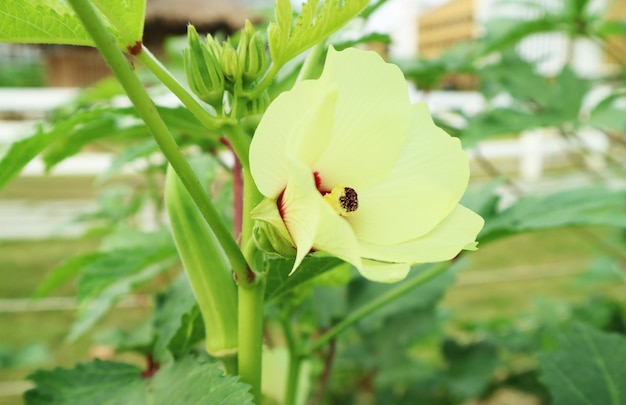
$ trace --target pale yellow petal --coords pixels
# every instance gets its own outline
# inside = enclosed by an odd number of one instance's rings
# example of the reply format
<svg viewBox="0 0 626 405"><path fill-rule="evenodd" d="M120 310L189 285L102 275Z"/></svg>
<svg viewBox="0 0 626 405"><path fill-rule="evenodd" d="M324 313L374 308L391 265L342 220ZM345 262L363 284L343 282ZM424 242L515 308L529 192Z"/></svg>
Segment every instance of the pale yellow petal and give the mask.
<svg viewBox="0 0 626 405"><path fill-rule="evenodd" d="M408 140L397 162L387 177L377 185L363 190L357 190L359 198L359 210L349 220L359 240L380 244L394 244L417 238L428 233L446 216L453 210L465 191L469 180L469 161L458 139L452 137L434 124L425 104L421 103L412 106L411 127Z"/></svg>
<svg viewBox="0 0 626 405"><path fill-rule="evenodd" d="M272 199L266 198L253 209L250 214L252 219L263 221L273 226L281 236L287 239L291 239L289 233L280 215L277 205L277 201Z"/></svg>
<svg viewBox="0 0 626 405"><path fill-rule="evenodd" d="M333 123L333 114L337 91L335 85L318 81L303 81L295 85L293 89L281 94L272 102L261 120L251 143L249 157L252 176L259 190L264 196L276 199L285 188L288 177L288 159L293 158L309 166L319 158L326 146Z"/></svg>
<svg viewBox="0 0 626 405"><path fill-rule="evenodd" d="M323 198L318 192L320 201L323 203L321 211L321 218L318 230L313 246L316 250L325 252L331 255L339 258L351 264L360 269L361 267L360 249L356 238L351 228L345 219L337 214Z"/></svg>
<svg viewBox="0 0 626 405"><path fill-rule="evenodd" d="M321 174L322 186L329 190L341 183L357 190L373 185L384 178L393 165L405 142L409 125L409 102L407 86L403 75L397 66L387 63L375 52L358 50L351 48L338 52L331 48L320 81L331 83L337 86L338 90L333 131L327 146L319 161L312 167Z"/></svg>
<svg viewBox="0 0 626 405"><path fill-rule="evenodd" d="M363 266L359 271L362 276L372 281L384 283L392 283L400 281L406 278L410 270L410 265L406 263L386 263L367 260L363 260Z"/></svg>
<svg viewBox="0 0 626 405"><path fill-rule="evenodd" d="M306 254L308 254L313 246L313 242L320 226L320 216L321 209L325 203L315 186L314 178L309 168L297 162L290 161L289 165L287 186L279 200L279 209L286 227L297 249L296 260L293 269L297 268Z"/></svg>
<svg viewBox="0 0 626 405"><path fill-rule="evenodd" d="M453 211L438 225L429 233L419 238L395 245L388 245L376 244L360 240L361 252L362 257L375 260L413 264L444 261L452 259L465 247L472 247L478 233L483 228L484 220L479 215L461 205L457 205Z"/></svg>

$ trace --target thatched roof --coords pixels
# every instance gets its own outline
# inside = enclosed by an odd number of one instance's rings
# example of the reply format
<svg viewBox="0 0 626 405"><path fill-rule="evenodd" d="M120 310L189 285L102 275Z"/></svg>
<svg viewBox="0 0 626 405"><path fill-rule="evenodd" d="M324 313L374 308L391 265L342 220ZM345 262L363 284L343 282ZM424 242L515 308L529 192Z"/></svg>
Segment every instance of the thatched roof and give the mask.
<svg viewBox="0 0 626 405"><path fill-rule="evenodd" d="M156 36L186 34L186 24L190 23L196 27L199 32L209 32L224 31L228 33L233 32L242 27L246 17L246 11L233 0L147 0L145 29L144 37L154 33Z"/></svg>

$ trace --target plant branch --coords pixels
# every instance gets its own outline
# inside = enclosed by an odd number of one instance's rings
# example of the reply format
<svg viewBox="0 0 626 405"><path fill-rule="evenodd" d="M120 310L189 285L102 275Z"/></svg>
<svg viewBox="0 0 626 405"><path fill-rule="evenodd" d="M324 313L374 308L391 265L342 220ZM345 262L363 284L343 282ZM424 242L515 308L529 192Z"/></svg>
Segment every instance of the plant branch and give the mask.
<svg viewBox="0 0 626 405"><path fill-rule="evenodd" d="M206 128L214 130L219 128L227 124L233 124L230 120L224 117L219 118L213 115L203 107L197 99L186 89L180 83L144 45L141 50L135 57L159 79L190 111Z"/></svg>
<svg viewBox="0 0 626 405"><path fill-rule="evenodd" d="M434 265L413 278L400 284L386 293L369 302L347 316L337 324L332 327L311 345L310 352L314 351L321 348L345 330L356 323L377 310L437 276L447 270L450 266L451 262L443 262Z"/></svg>
<svg viewBox="0 0 626 405"><path fill-rule="evenodd" d="M100 18L88 0L68 0L88 32L92 37L98 49L125 90L128 96L142 119L147 125L163 153L178 175L222 246L234 271L244 273L247 269L247 264L243 255L218 213L212 204L206 191L197 178L160 116L154 104L138 79L135 75L110 32L108 32Z"/></svg>
<svg viewBox="0 0 626 405"><path fill-rule="evenodd" d="M301 80L311 79L316 65L325 48L325 46L323 42L317 44L311 49L304 62L296 79L296 82L303 81Z"/></svg>
<svg viewBox="0 0 626 405"><path fill-rule="evenodd" d="M250 93L251 94L247 95L250 99L254 99L260 96L264 90L266 90L274 79L281 68L283 64L278 64L272 63L270 68L260 81Z"/></svg>

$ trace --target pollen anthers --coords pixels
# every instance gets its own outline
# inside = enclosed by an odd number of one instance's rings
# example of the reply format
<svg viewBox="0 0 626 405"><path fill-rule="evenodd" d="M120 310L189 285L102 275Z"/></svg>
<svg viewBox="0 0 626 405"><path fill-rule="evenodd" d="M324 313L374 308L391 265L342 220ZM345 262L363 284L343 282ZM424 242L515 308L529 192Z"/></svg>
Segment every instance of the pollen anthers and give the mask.
<svg viewBox="0 0 626 405"><path fill-rule="evenodd" d="M324 198L334 209L340 216L351 216L355 214L359 206L357 193L354 189L341 185L337 185L328 193L324 194Z"/></svg>

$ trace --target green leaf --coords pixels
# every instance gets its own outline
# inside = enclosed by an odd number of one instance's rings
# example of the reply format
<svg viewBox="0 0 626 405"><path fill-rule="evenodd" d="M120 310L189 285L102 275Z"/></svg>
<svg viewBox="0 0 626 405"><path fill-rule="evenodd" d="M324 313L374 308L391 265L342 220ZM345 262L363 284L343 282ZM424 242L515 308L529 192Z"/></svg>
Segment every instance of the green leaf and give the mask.
<svg viewBox="0 0 626 405"><path fill-rule="evenodd" d="M83 405L87 404L110 405L130 404L135 405L150 404L154 405L195 404L252 405L252 396L248 393L249 387L230 376L225 376L218 363L201 362L192 357L187 357L179 361L166 365L157 372L152 379L142 377L141 370L133 365L97 360L93 362L80 364L73 369L57 369L50 371L39 371L29 377L35 384L34 388L26 392L24 397L26 405Z"/></svg>
<svg viewBox="0 0 626 405"><path fill-rule="evenodd" d="M31 343L18 347L8 346L4 344L0 344L0 370L22 367L35 366L50 360L50 353L47 347L39 343Z"/></svg>
<svg viewBox="0 0 626 405"><path fill-rule="evenodd" d="M68 3L57 0L43 0L39 1L19 0L4 0L0 5L0 14L4 23L0 27L0 42L45 43L82 45L93 45L92 41L79 20Z"/></svg>
<svg viewBox="0 0 626 405"><path fill-rule="evenodd" d="M518 233L579 225L603 225L615 227L626 227L626 190L611 190L607 188L593 186L563 191L544 196L530 196L522 198L514 204L486 222L485 226L479 235L478 240L483 243Z"/></svg>
<svg viewBox="0 0 626 405"><path fill-rule="evenodd" d="M3 22L0 26L0 42L40 43L47 44L60 44L93 46L93 42L80 21L68 3L62 0L3 0L0 4L0 16ZM142 39L144 17L145 13L145 0L100 0L95 3L107 27L116 38L121 48L125 50Z"/></svg>
<svg viewBox="0 0 626 405"><path fill-rule="evenodd" d="M98 175L97 180L99 182L103 182L120 171L124 166L138 159L147 157L155 152L159 151L158 145L154 139L151 138L144 141L128 146L121 152L115 156L109 167L103 172Z"/></svg>
<svg viewBox="0 0 626 405"><path fill-rule="evenodd" d="M266 290L266 300L276 299L282 296L294 288L312 279L345 263L341 260L333 257L323 256L311 256L306 258L294 273L290 277L289 274L293 267L294 259L289 259L275 258L269 259L269 267Z"/></svg>
<svg viewBox="0 0 626 405"><path fill-rule="evenodd" d="M142 379L140 369L134 365L104 361L96 359L93 363L78 364L75 369L64 369L60 368L50 371L38 371L28 377L35 383L35 387L24 394L25 405L73 405L96 404L106 405L129 404L146 404L148 399L147 390L147 380Z"/></svg>
<svg viewBox="0 0 626 405"><path fill-rule="evenodd" d="M39 130L34 135L13 143L4 154L0 158L0 190L12 179L33 159L47 147L54 142L56 138L54 136Z"/></svg>
<svg viewBox="0 0 626 405"><path fill-rule="evenodd" d="M451 286L455 279L455 267L461 265L457 262L444 273L423 284L410 293L405 294L379 309L362 320L358 325L367 330L374 330L380 327L386 319L406 311L424 310L431 307L442 298L447 288ZM393 284L373 283L362 278L356 278L349 286L349 312L354 311L378 297L397 287L401 283ZM433 265L414 266L406 279L402 283L408 282L415 277L419 277L422 272L430 269Z"/></svg>
<svg viewBox="0 0 626 405"><path fill-rule="evenodd" d="M111 138L122 139L146 138L151 135L145 125L138 120L129 120L127 116L120 115L117 109L107 107L76 112L66 119L58 121L47 131L49 135L55 137L58 141L43 154L43 159L48 171L61 161L80 152L84 146L100 140Z"/></svg>
<svg viewBox="0 0 626 405"><path fill-rule="evenodd" d="M487 35L481 40L483 48L482 54L487 55L493 52L504 51L512 49L516 44L524 38L530 35L539 33L557 31L558 27L553 18L548 18L542 14L542 18L524 21L520 21L520 19L506 18L494 18L487 22Z"/></svg>
<svg viewBox="0 0 626 405"><path fill-rule="evenodd" d="M476 398L482 393L491 379L494 372L499 363L498 360L497 348L494 344L487 341L481 341L464 344L451 339L445 339L442 345L442 350L443 356L448 365L449 379L449 384L451 392L456 398L465 399Z"/></svg>
<svg viewBox="0 0 626 405"><path fill-rule="evenodd" d="M621 92L617 92L610 95L597 104L590 113L588 121L588 124L603 130L613 130L621 132L626 131L626 107L623 105L626 100L626 91L622 90Z"/></svg>
<svg viewBox="0 0 626 405"><path fill-rule="evenodd" d="M154 351L155 358L159 359L164 358L167 348L176 356L187 352L190 347L198 343L204 336L204 324L192 290L185 273L181 273L173 284L169 287L165 293L156 296L156 308L154 320L154 328L157 336Z"/></svg>
<svg viewBox="0 0 626 405"><path fill-rule="evenodd" d="M72 328L68 337L70 341L79 337L91 327L118 301L127 295L137 286L149 280L159 273L170 268L178 262L178 256L173 242L167 232L162 231L157 233L145 234L140 244L128 242L128 248L121 248L100 252L90 257L90 261L81 269L81 275L78 281L78 290L79 312L78 317Z"/></svg>
<svg viewBox="0 0 626 405"><path fill-rule="evenodd" d="M115 328L107 330L96 335L94 341L115 348L116 353L130 352L139 353L147 356L152 355L153 351L154 335L151 319L147 319L132 327L129 331L121 328Z"/></svg>
<svg viewBox="0 0 626 405"><path fill-rule="evenodd" d="M167 347L172 354L179 356L188 353L202 341L206 337L204 321L199 306L195 304L189 312L183 314L180 322L180 326L176 332L171 338Z"/></svg>
<svg viewBox="0 0 626 405"><path fill-rule="evenodd" d="M111 139L117 141L130 141L141 140L155 144L147 127L139 118L136 111L133 107L95 107L72 112L55 120L44 132L58 141L42 155L48 170L65 159L80 152L84 146L99 141ZM188 110L182 107L169 108L165 107L157 107L158 112L175 136L187 135L195 139L207 140L211 143L217 142ZM126 151L126 155L118 156L118 159L128 159L136 156L138 151ZM118 166L124 162L115 162ZM144 146L147 150L150 146ZM139 152L145 152L144 148Z"/></svg>
<svg viewBox="0 0 626 405"><path fill-rule="evenodd" d="M626 21L603 21L597 30L598 34L602 36L611 36L615 35L626 36Z"/></svg>
<svg viewBox="0 0 626 405"><path fill-rule="evenodd" d="M65 282L79 274L82 268L95 259L100 254L96 253L91 253L83 255L77 256L69 259L61 265L53 269L47 274L45 279L38 287L34 295L35 298L40 298L45 296Z"/></svg>
<svg viewBox="0 0 626 405"><path fill-rule="evenodd" d="M365 34L357 38L332 44L336 50L342 50L350 47L354 47L358 45L372 43L374 42L379 43L389 44L392 42L391 35L373 32L371 33Z"/></svg>
<svg viewBox="0 0 626 405"><path fill-rule="evenodd" d="M218 363L212 363L208 362L202 363L191 357L187 357L159 371L155 376L151 385L151 396L155 405L185 404L213 404L252 405L252 395L248 392L249 386L245 384L238 382L237 378L225 375Z"/></svg>
<svg viewBox="0 0 626 405"><path fill-rule="evenodd" d="M505 178L501 177L493 180L483 186L469 188L463 196L460 202L462 205L470 209L486 219L496 215L498 202L500 197L496 192L497 188L501 186L505 182Z"/></svg>
<svg viewBox="0 0 626 405"><path fill-rule="evenodd" d="M474 146L479 142L483 140L500 136L510 136L530 129L544 126L543 118L531 113L511 108L497 108L477 115L471 118L467 126L461 132L459 136L465 149Z"/></svg>
<svg viewBox="0 0 626 405"><path fill-rule="evenodd" d="M278 65L282 65L305 50L322 41L360 13L368 4L368 0L326 0L320 7L318 0L310 0L303 4L301 13L292 27L292 17L291 7L288 0L276 0L276 22L270 23L268 30L268 41L273 62Z"/></svg>
<svg viewBox="0 0 626 405"><path fill-rule="evenodd" d="M558 340L556 351L540 354L539 361L541 372L541 380L548 388L552 396L554 405L622 405L626 403L626 369L623 362L626 357L626 339L621 335L603 333L583 324L577 324L573 329L562 334Z"/></svg>
<svg viewBox="0 0 626 405"><path fill-rule="evenodd" d="M97 9L104 15L114 28L114 32L121 40L119 42L127 47L135 45L135 43L142 40L144 25L144 19L146 8L146 0L91 0Z"/></svg>

